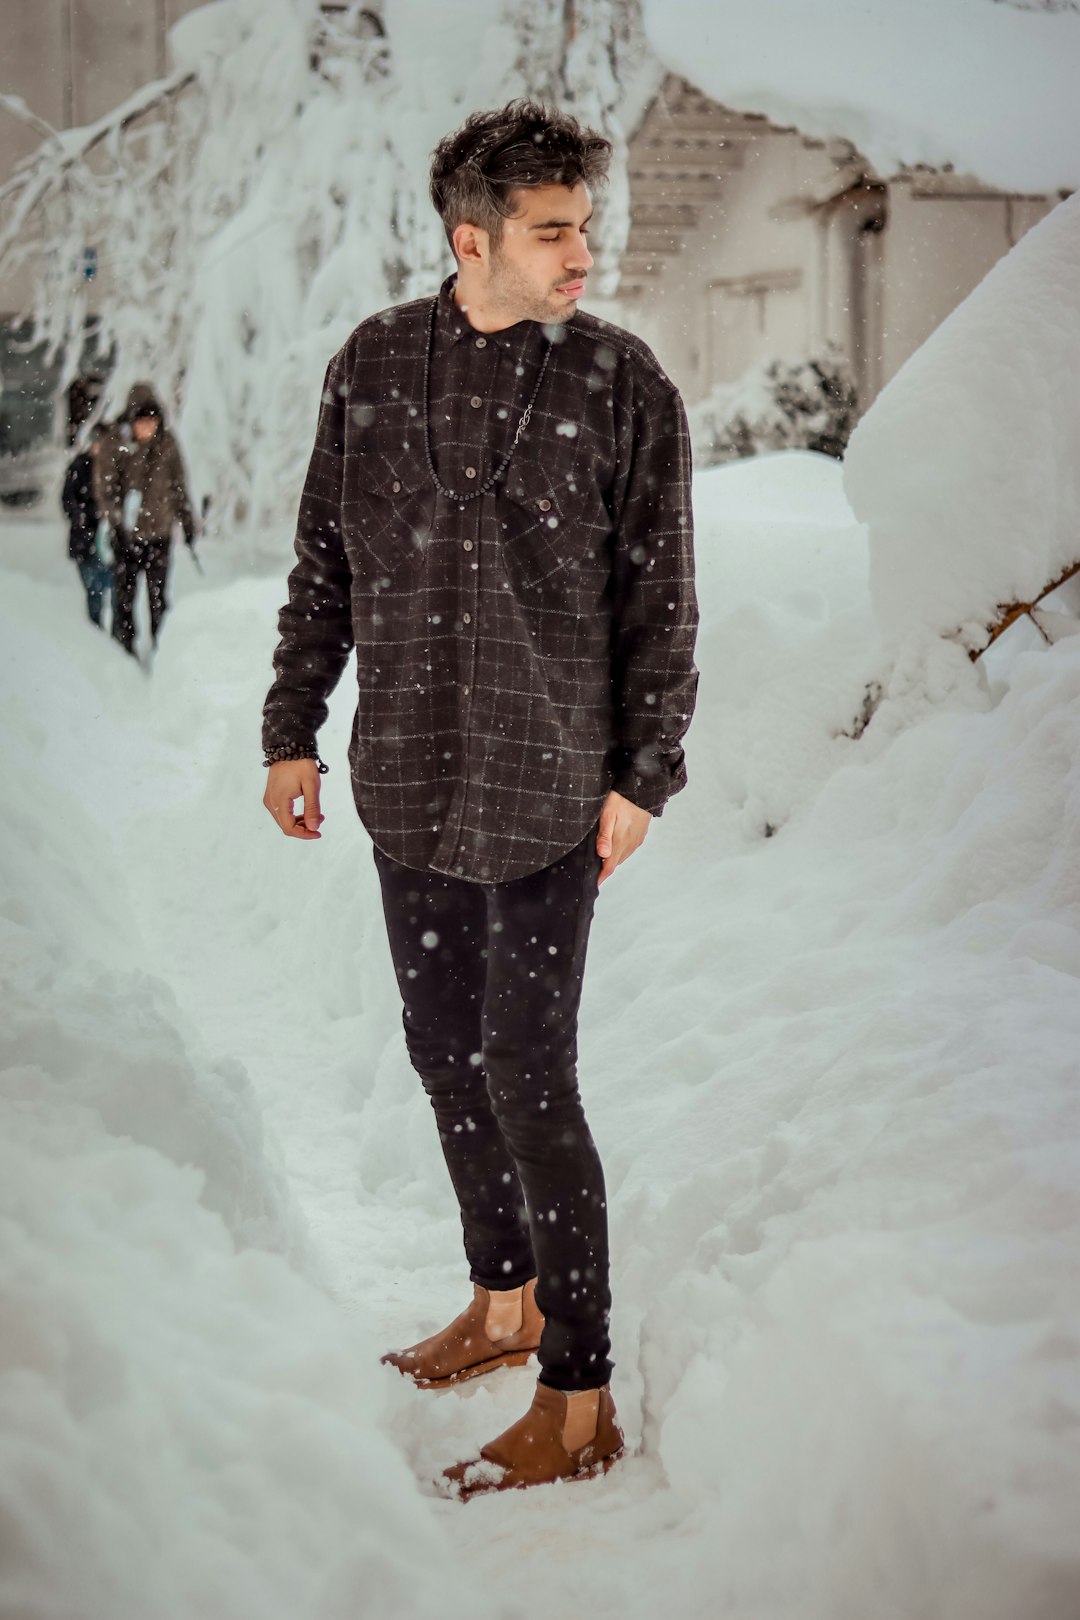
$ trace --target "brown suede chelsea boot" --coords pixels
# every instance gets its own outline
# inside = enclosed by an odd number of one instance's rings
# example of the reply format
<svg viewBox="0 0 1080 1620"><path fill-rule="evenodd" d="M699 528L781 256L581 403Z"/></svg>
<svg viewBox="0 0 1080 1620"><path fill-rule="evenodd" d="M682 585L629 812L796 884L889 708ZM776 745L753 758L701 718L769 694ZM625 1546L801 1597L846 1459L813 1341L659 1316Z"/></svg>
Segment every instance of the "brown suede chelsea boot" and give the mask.
<svg viewBox="0 0 1080 1620"><path fill-rule="evenodd" d="M445 1493L463 1502L476 1495L568 1480L590 1479L608 1471L624 1452L624 1438L616 1420L615 1409L609 1387L568 1393L538 1383L531 1408L523 1418L483 1448L478 1459L449 1467L441 1476Z"/></svg>
<svg viewBox="0 0 1080 1620"><path fill-rule="evenodd" d="M539 1346L544 1320L535 1302L535 1278L515 1289L495 1291L474 1283L474 1301L442 1331L411 1347L384 1355L381 1362L394 1366L422 1389L443 1388L506 1366L523 1366Z"/></svg>

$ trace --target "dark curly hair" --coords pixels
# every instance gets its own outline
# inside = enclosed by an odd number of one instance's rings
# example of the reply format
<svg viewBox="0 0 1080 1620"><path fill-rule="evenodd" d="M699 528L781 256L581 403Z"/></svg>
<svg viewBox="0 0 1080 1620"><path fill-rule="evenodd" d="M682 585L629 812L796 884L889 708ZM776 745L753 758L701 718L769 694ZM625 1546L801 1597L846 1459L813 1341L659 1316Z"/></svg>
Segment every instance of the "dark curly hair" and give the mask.
<svg viewBox="0 0 1080 1620"><path fill-rule="evenodd" d="M441 218L450 248L455 227L466 221L486 230L495 246L501 241L504 220L514 214L510 193L519 188L558 184L570 187L581 181L592 188L606 181L613 144L596 131L584 127L570 115L526 99L516 99L497 109L471 114L460 129L442 139L433 153L429 187L432 204Z"/></svg>

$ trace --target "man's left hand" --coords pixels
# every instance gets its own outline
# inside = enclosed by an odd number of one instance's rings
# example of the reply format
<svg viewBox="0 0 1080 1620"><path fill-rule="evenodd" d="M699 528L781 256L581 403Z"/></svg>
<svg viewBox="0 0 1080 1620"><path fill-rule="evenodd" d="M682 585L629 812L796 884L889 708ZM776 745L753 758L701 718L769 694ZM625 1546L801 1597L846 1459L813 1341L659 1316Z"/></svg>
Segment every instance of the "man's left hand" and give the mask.
<svg viewBox="0 0 1080 1620"><path fill-rule="evenodd" d="M650 812L639 807L615 791L611 790L601 811L596 849L603 862L598 881L601 885L616 868L639 848L645 839L652 817Z"/></svg>

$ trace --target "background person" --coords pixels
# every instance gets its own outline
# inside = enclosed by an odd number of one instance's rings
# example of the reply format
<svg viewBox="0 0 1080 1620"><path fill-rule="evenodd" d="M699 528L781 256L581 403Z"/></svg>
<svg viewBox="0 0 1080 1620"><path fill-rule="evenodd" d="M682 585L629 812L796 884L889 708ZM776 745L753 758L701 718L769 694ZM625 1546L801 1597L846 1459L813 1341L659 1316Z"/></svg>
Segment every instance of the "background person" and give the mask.
<svg viewBox="0 0 1080 1620"><path fill-rule="evenodd" d="M105 435L105 429L99 425L93 431L89 445L71 461L68 467L61 497L61 504L69 524L68 555L76 563L85 592L89 617L96 626L103 629L103 609L105 597L111 594L113 585L113 569L101 554L99 530L101 526L94 490L93 464Z"/></svg>
<svg viewBox="0 0 1080 1620"><path fill-rule="evenodd" d="M106 435L94 460L94 493L99 511L105 515L113 532L114 576L113 636L130 655L135 653L134 601L140 572L147 577L152 641L156 645L167 606L167 583L173 530L180 525L187 545L193 548L196 531L182 459L176 440L166 424L162 407L150 385L141 382L131 389L124 412Z"/></svg>

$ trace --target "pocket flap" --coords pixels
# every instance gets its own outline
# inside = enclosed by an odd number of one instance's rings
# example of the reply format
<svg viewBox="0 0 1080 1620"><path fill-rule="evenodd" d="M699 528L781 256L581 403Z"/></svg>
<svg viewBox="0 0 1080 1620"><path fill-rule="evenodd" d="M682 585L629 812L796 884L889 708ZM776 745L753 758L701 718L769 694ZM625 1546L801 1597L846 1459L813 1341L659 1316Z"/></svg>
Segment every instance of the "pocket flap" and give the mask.
<svg viewBox="0 0 1080 1620"><path fill-rule="evenodd" d="M433 487L426 466L419 464L413 452L403 452L401 456L395 457L379 451L369 450L358 454L356 458L356 483L358 488L369 494L391 499L416 493L420 489Z"/></svg>
<svg viewBox="0 0 1080 1620"><path fill-rule="evenodd" d="M572 493L565 474L561 476L545 468L525 462L516 465L512 462L507 472L503 486L506 494L515 504L524 508L542 525L551 530L558 529L572 510Z"/></svg>

